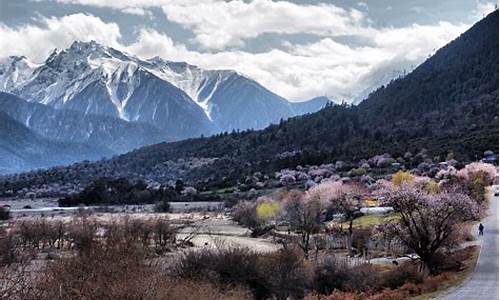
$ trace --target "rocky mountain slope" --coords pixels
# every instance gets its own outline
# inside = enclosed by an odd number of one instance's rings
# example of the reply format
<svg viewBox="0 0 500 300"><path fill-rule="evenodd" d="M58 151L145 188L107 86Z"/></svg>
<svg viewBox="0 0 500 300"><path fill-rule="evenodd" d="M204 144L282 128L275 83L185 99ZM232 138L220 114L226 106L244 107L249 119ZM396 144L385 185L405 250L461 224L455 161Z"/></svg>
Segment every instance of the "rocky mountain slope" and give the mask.
<svg viewBox="0 0 500 300"><path fill-rule="evenodd" d="M78 142L101 146L109 149L114 153L123 153L139 147L173 139L162 132L157 128L149 124L136 122L129 122L119 119L111 117L88 114L86 115L76 111L64 109L55 109L50 106L40 104L26 101L14 95L6 93L0 92L0 111L4 112L36 133L47 138L54 140L70 142Z"/></svg>
<svg viewBox="0 0 500 300"><path fill-rule="evenodd" d="M33 132L27 127L15 120L5 113L0 111L0 173L9 173L25 171L30 169L46 167L50 165L63 164L68 164L86 159L91 159L95 160L100 159L105 155L110 155L112 152L102 147L95 147L87 144L77 143L60 142L47 139Z"/></svg>

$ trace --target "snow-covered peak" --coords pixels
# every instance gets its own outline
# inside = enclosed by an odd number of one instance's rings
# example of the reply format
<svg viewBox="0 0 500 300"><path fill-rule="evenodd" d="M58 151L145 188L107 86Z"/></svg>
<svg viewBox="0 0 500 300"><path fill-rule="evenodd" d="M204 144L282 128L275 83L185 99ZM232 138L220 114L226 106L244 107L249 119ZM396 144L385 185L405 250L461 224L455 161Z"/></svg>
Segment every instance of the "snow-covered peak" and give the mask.
<svg viewBox="0 0 500 300"><path fill-rule="evenodd" d="M206 70L196 66L183 62L177 62L165 60L156 56L141 63L141 66L158 77L169 82L183 91L203 109L208 117L212 120L212 107L211 103L212 97L219 86L220 82L227 80L232 75L238 74L232 70Z"/></svg>
<svg viewBox="0 0 500 300"><path fill-rule="evenodd" d="M0 60L0 91L8 91L15 88L20 85L26 81L32 76L33 72L39 65L35 64L31 62L24 56L10 56Z"/></svg>
<svg viewBox="0 0 500 300"><path fill-rule="evenodd" d="M145 60L110 47L104 46L94 41L75 41L70 47L64 50L54 50L45 62L46 66L56 71L61 80L65 81L80 78L88 78L88 72L102 74L106 86L116 85L109 82L118 78L122 81L127 81L127 76L131 76L139 69L149 72L182 90L205 111L206 115L211 118L211 111L210 100L220 82L226 80L237 72L230 70L205 70L199 67L183 62L177 62L166 60L157 56ZM119 103L124 101L113 101Z"/></svg>
<svg viewBox="0 0 500 300"><path fill-rule="evenodd" d="M131 121L144 121L165 128L165 124L178 117L179 121L175 122L180 132L188 132L192 126L190 122L180 121L186 119L178 113L183 110L185 115L203 115L196 117L200 123L209 122L216 128L227 130L249 128L261 128L280 119L295 115L288 101L266 89L256 82L232 70L209 70L184 62L176 62L157 57L144 59L92 41L86 42L76 41L69 48L61 50L55 49L42 65L36 66L25 64L31 68L20 68L21 72L5 71L9 78L0 74L0 88L29 100L58 108L65 108L80 111L86 114L98 114L112 116ZM8 68L10 63L0 63L0 70Z"/></svg>
<svg viewBox="0 0 500 300"><path fill-rule="evenodd" d="M86 57L93 57L112 56L108 52L108 47L102 45L92 40L88 42L78 41L73 42L71 46L65 51L75 56Z"/></svg>

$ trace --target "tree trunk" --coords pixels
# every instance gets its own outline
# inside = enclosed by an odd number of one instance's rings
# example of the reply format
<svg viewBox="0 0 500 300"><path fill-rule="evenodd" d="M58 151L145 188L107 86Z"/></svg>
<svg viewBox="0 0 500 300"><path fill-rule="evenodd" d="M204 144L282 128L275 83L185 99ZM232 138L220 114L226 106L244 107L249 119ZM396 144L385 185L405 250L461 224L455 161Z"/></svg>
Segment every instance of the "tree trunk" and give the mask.
<svg viewBox="0 0 500 300"><path fill-rule="evenodd" d="M352 235L353 231L352 229L353 225L353 221L351 218L349 225L347 239L347 244L348 256L352 256L353 255L352 248Z"/></svg>
<svg viewBox="0 0 500 300"><path fill-rule="evenodd" d="M307 261L309 257L309 242L310 234L308 233L303 233L303 246L304 256Z"/></svg>

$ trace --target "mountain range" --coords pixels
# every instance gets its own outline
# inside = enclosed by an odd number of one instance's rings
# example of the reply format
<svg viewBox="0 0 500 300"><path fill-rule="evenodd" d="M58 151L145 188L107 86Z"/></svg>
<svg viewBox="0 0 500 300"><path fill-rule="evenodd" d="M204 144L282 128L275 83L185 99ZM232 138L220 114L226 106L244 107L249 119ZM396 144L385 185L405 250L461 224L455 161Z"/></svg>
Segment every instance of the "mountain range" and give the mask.
<svg viewBox="0 0 500 300"><path fill-rule="evenodd" d="M498 77L499 54L498 33L498 9L480 21L462 35L445 46L407 75L398 78L373 92L357 106L345 104L339 105L330 104L320 111L283 120L262 130L249 130L241 132L221 133L213 136L147 146L113 158L93 163L78 164L68 167L58 168L10 177L0 182L0 188L15 190L34 183L60 182L60 178L69 178L73 182L88 182L104 176L129 178L160 182L177 179L179 174L170 171L179 163L190 166L182 174L184 180L199 187L219 187L230 186L255 172L270 174L284 168L293 168L300 165L315 165L343 160L356 161L369 158L377 154L388 153L396 158L405 156L408 152L414 154L426 152L429 157L437 157L439 161L451 156L463 162L474 160L486 150L498 153L499 120Z"/></svg>
<svg viewBox="0 0 500 300"><path fill-rule="evenodd" d="M331 101L324 96L300 103L291 102L273 93L255 81L231 70L207 70L182 62L167 61L158 57L145 60L109 47L101 45L93 41L85 42L76 41L67 49L53 51L42 64L34 64L25 57L9 57L0 62L0 110L36 133L51 140L83 143L90 147L96 146L105 150L102 155L111 153L118 154L162 141L172 141L235 130L259 129L293 116L317 111Z"/></svg>

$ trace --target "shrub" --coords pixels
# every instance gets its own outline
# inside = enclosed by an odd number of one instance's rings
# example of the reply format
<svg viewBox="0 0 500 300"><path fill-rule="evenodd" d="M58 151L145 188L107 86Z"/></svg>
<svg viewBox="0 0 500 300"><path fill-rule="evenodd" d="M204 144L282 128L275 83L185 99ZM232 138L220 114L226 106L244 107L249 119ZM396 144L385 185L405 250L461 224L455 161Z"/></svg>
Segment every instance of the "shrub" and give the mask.
<svg viewBox="0 0 500 300"><path fill-rule="evenodd" d="M39 248L44 248L47 246L52 247L58 242L57 246L59 247L62 241L63 237L63 224L60 222L47 222L44 218L39 220L23 221L15 227L15 232L24 248L29 247L38 249Z"/></svg>
<svg viewBox="0 0 500 300"><path fill-rule="evenodd" d="M346 291L355 292L367 292L373 290L377 288L377 282L378 272L375 266L368 264L363 264L350 269L345 274L345 280L342 284L342 290Z"/></svg>
<svg viewBox="0 0 500 300"><path fill-rule="evenodd" d="M421 288L414 283L408 282L409 283L405 283L402 287L401 285L400 290L405 291L410 295L419 295L421 292Z"/></svg>
<svg viewBox="0 0 500 300"><path fill-rule="evenodd" d="M442 251L435 253L432 258L432 263L434 264L437 271L436 274L437 274L444 271L459 271L463 268L463 264L448 253L443 251Z"/></svg>
<svg viewBox="0 0 500 300"><path fill-rule="evenodd" d="M367 171L366 170L366 169L362 167L358 167L360 168L353 169L353 174L356 176L360 176L365 175Z"/></svg>
<svg viewBox="0 0 500 300"><path fill-rule="evenodd" d="M403 171L399 171L392 175L391 183L392 182L394 186L401 186L403 183L410 184L415 180L414 176L408 172Z"/></svg>
<svg viewBox="0 0 500 300"><path fill-rule="evenodd" d="M220 299L234 300L241 299L251 299L250 294L242 288L232 288L225 292L208 283L201 283L192 281L178 280L169 277L158 269L142 264L142 253L135 248L120 243L111 245L96 244L87 252L80 255L57 260L46 269L43 276L37 280L35 284L36 288L32 298L41 299L159 299L182 299L186 300L205 299L213 300Z"/></svg>
<svg viewBox="0 0 500 300"><path fill-rule="evenodd" d="M157 202L154 207L154 211L157 212L162 213L166 213L171 212L171 207L170 202L166 201L159 201L161 202Z"/></svg>
<svg viewBox="0 0 500 300"><path fill-rule="evenodd" d="M311 269L304 261L299 249L286 247L274 253L263 256L258 260L259 266L266 284L270 291L270 294L274 295L277 299L287 299L290 297L294 299L302 298L306 289L310 284L312 275Z"/></svg>
<svg viewBox="0 0 500 300"><path fill-rule="evenodd" d="M405 263L393 269L382 273L380 277L380 285L383 287L387 287L392 289L396 289L402 286L407 283L412 283L417 284L423 282L423 276L412 263Z"/></svg>
<svg viewBox="0 0 500 300"><path fill-rule="evenodd" d="M184 254L174 267L174 275L184 279L193 280L208 280L212 283L221 286L231 285L248 287L252 292L256 298L261 299L268 297L270 290L266 287L266 283L259 269L257 260L259 256L255 253L243 248L225 248L214 250L190 251Z"/></svg>
<svg viewBox="0 0 500 300"><path fill-rule="evenodd" d="M428 293L436 291L443 285L443 283L449 280L449 275L445 274L441 274L439 275L433 276L426 278L421 286L422 288L422 293Z"/></svg>
<svg viewBox="0 0 500 300"><path fill-rule="evenodd" d="M0 221L3 220L9 220L11 218L10 211L8 208L1 206L0 207Z"/></svg>
<svg viewBox="0 0 500 300"><path fill-rule="evenodd" d="M309 295L304 299L307 300L365 300L366 298L367 297L363 294L358 293L344 292L336 290L331 293L332 294L326 295Z"/></svg>
<svg viewBox="0 0 500 300"><path fill-rule="evenodd" d="M170 249L168 248L173 245L176 241L177 228L171 224L169 220L163 219L157 219L152 226L152 231L154 235L154 240L155 246L157 253L162 253Z"/></svg>
<svg viewBox="0 0 500 300"><path fill-rule="evenodd" d="M359 228L357 229L353 229L352 240L352 245L357 249L359 253L363 253L363 252L367 246L367 244L372 235L372 231L371 228Z"/></svg>
<svg viewBox="0 0 500 300"><path fill-rule="evenodd" d="M33 271L29 270L26 263L18 263L8 266L0 267L0 299L19 300L32 300L39 299L35 293L33 293Z"/></svg>
<svg viewBox="0 0 500 300"><path fill-rule="evenodd" d="M251 237L257 237L262 235L270 231L274 227L268 223L266 219L259 217L257 213L257 208L255 203L247 202L239 202L233 210L232 217L235 221L244 226L248 228L251 232ZM268 209L264 209L264 213L268 214L269 213ZM272 206L270 207L274 210Z"/></svg>
<svg viewBox="0 0 500 300"><path fill-rule="evenodd" d="M328 257L321 262L317 264L314 270L314 275L313 288L318 292L326 295L331 293L337 289L341 289L344 281L345 275L347 268L347 264L345 261L341 261L332 256L333 257Z"/></svg>
<svg viewBox="0 0 500 300"><path fill-rule="evenodd" d="M267 299L271 297L278 299L297 298L303 297L305 290L309 287L312 275L311 269L304 261L299 249L285 247L273 253L265 254L258 254L244 248L222 248L215 250L188 251L174 267L174 275L187 280L208 280L212 283L222 288L228 286L236 286L247 287L256 299Z"/></svg>
<svg viewBox="0 0 500 300"><path fill-rule="evenodd" d="M19 257L19 251L17 243L13 234L12 233L8 233L2 228L0 228L0 267L11 264L17 261Z"/></svg>
<svg viewBox="0 0 500 300"><path fill-rule="evenodd" d="M401 290L394 290L386 289L379 293L371 296L365 299L370 300L401 300L406 299L409 297L409 293L407 291Z"/></svg>
<svg viewBox="0 0 500 300"><path fill-rule="evenodd" d="M80 251L87 251L91 250L96 242L97 224L88 220L87 218L84 217L80 218L76 218L68 228L68 237L74 248Z"/></svg>

